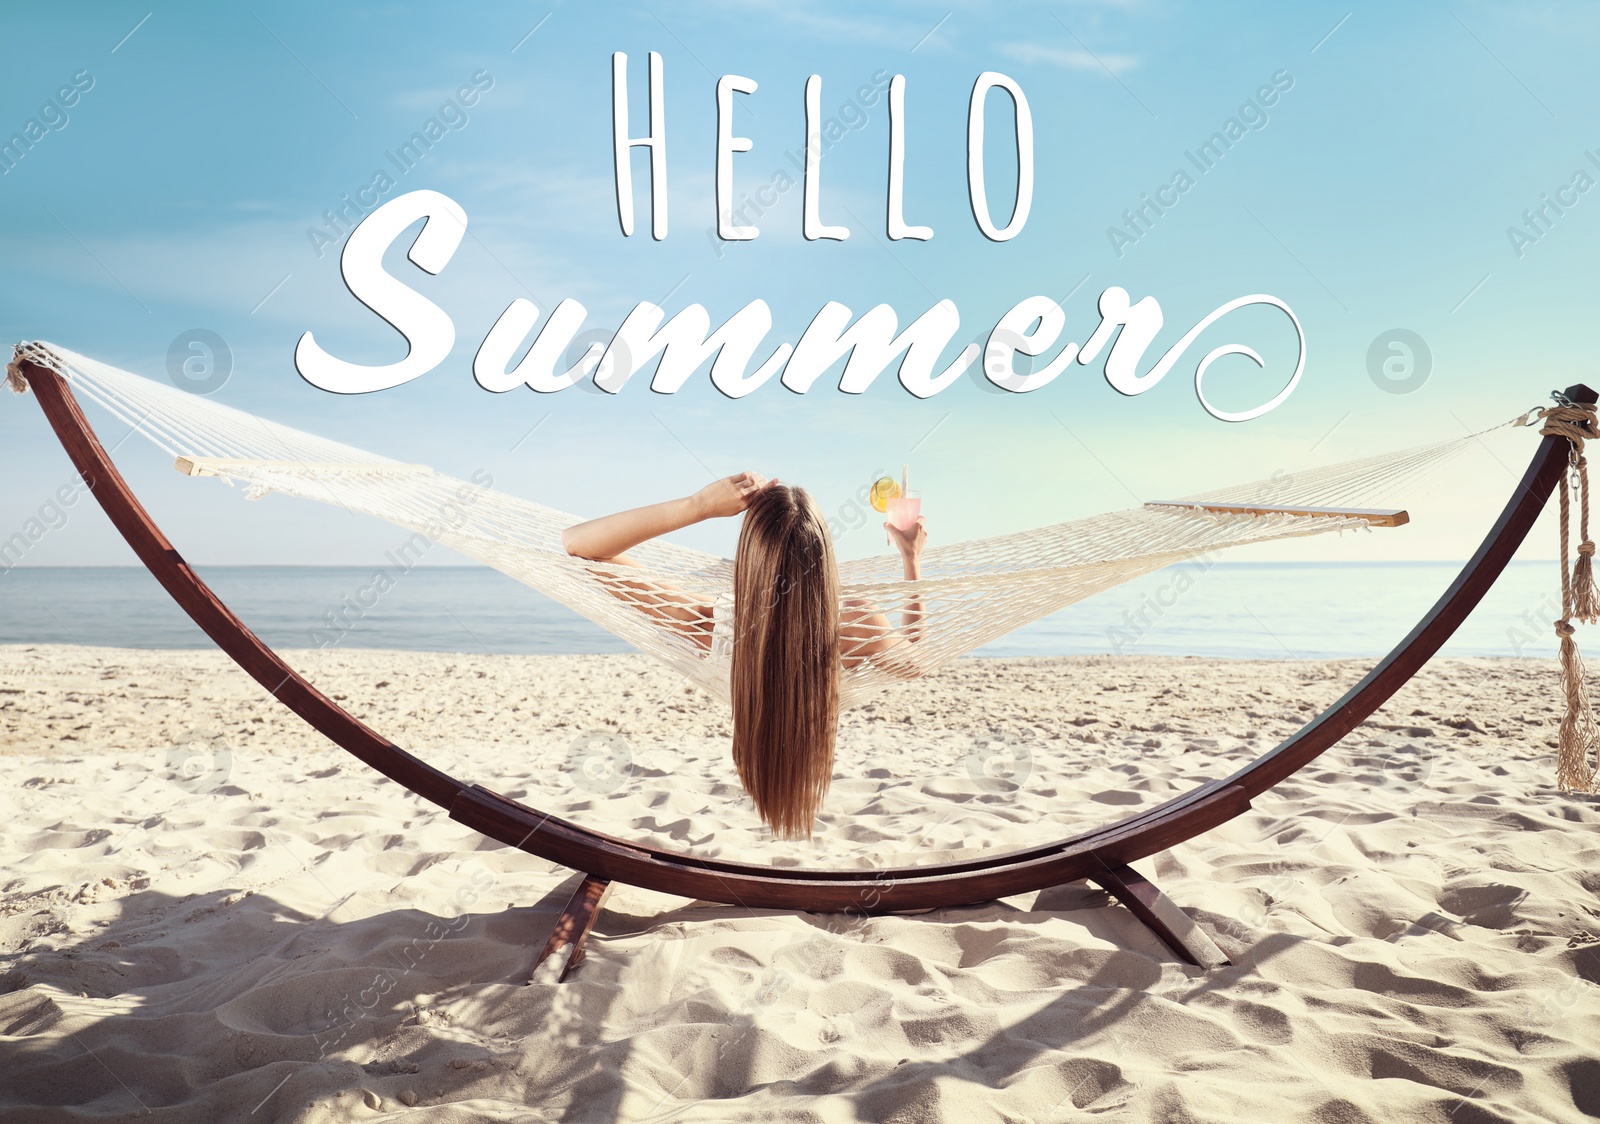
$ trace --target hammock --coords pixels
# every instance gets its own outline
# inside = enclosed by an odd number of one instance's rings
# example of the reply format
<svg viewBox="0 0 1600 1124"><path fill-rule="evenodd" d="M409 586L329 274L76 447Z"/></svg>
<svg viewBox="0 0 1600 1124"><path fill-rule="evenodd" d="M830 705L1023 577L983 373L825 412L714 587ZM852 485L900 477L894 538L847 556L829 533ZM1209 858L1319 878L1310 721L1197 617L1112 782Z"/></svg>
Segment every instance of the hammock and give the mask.
<svg viewBox="0 0 1600 1124"><path fill-rule="evenodd" d="M19 345L16 357L49 368L174 457L179 470L244 485L251 499L278 491L380 517L415 533L416 552L434 541L495 568L595 622L725 700L729 692L729 645L710 643L711 616L685 621L653 610L673 603L732 604L732 563L711 554L656 539L629 551L639 567L569 557L559 536L581 518L418 465L401 462L291 428L42 342ZM883 613L891 630L910 601L922 602L913 674L925 674L1023 625L1143 574L1236 545L1404 523L1404 511L1356 506L1465 450L1478 434L1391 453L1017 533L929 548L920 582L903 581L898 556L882 556L840 563L842 611L863 603ZM909 670L895 658L853 658L846 647L842 702L854 706Z"/></svg>
<svg viewBox="0 0 1600 1124"><path fill-rule="evenodd" d="M415 794L449 810L451 818L498 841L583 874L536 962L567 951L563 980L583 960L586 942L613 881L691 898L762 908L869 914L973 904L1087 877L1099 883L1186 962L1210 968L1228 959L1184 911L1128 864L1227 823L1250 809L1251 800L1302 769L1368 718L1422 667L1463 622L1511 559L1554 490L1560 494L1563 617L1557 622L1567 693L1558 754L1562 788L1593 789L1597 733L1572 636L1571 620L1600 618L1600 598L1594 589L1584 442L1596 438L1596 393L1580 383L1557 395L1557 406L1540 410L1542 439L1518 485L1472 559L1413 630L1352 689L1272 750L1234 772L1109 825L1033 847L953 862L859 872L764 866L689 855L609 837L451 776L400 748L325 696L249 630L183 560L128 487L76 401L68 380L95 395L87 360L45 345L23 345L6 371L13 390L32 389L58 439L117 530L180 607L269 694L347 752ZM1240 519L1301 519L1397 525L1403 512L1287 512L1280 493L1309 494L1306 474L1292 488L1262 487L1265 496L1233 503L1214 493L1185 502L1193 511L1212 511L1224 525ZM1384 465L1434 463L1470 438L1387 458L1373 458L1313 473L1326 495L1341 495L1385 476ZM136 416L113 404L132 423L165 432L186 399L160 386L93 364L125 385L126 393L150 392L169 412L151 407ZM387 460L360 462L322 462L322 474L332 479L410 477L419 470ZM276 440L294 432L209 403L212 417L243 428L221 442ZM1569 567L1569 515L1575 493L1579 510L1578 565ZM116 401L103 377L98 384L108 405ZM184 470L205 472L204 463L190 459ZM348 448L319 441L323 451Z"/></svg>

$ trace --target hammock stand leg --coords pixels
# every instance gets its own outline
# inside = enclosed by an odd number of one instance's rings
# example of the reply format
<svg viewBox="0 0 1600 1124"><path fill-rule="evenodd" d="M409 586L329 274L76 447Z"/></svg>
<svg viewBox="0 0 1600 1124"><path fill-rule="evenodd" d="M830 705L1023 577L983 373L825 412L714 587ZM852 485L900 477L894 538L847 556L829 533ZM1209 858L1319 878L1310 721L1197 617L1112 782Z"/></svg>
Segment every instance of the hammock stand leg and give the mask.
<svg viewBox="0 0 1600 1124"><path fill-rule="evenodd" d="M1113 862L1089 877L1118 900L1186 962L1208 970L1232 963L1192 918L1153 884L1128 865Z"/></svg>
<svg viewBox="0 0 1600 1124"><path fill-rule="evenodd" d="M535 969L547 959L569 945L571 950L557 982L563 982L585 957L585 944L611 888L610 881L585 875L584 879L572 896L558 919L546 944L535 963Z"/></svg>

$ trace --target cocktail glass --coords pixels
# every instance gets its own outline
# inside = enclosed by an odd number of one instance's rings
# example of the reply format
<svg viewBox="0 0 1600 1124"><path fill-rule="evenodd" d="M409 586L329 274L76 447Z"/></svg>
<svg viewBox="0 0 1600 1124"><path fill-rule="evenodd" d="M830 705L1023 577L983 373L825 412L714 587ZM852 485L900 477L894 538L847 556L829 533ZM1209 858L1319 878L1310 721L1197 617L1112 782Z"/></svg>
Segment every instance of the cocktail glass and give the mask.
<svg viewBox="0 0 1600 1124"><path fill-rule="evenodd" d="M887 520L896 528L903 531L908 530L915 526L920 515L921 498L919 493L912 491L900 497L887 501Z"/></svg>

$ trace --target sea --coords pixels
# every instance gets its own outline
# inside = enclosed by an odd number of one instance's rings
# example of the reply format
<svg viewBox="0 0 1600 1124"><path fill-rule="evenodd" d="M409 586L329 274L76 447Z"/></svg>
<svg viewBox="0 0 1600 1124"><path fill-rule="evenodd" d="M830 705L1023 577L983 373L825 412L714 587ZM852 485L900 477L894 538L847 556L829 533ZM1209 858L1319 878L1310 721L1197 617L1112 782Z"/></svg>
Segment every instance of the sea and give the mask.
<svg viewBox="0 0 1600 1124"><path fill-rule="evenodd" d="M1191 561L1146 575L1019 629L971 653L977 658L1102 654L1274 659L1370 658L1380 656L1401 640L1451 583L1461 562L1351 563L1240 563ZM581 654L631 651L631 647L580 615L489 568L416 566L346 629L329 629L328 617L370 584L374 571L365 567L200 566L201 576L268 645L288 649L337 647L498 654ZM0 573L0 644L63 644L150 649L198 649L212 646L142 567L15 567ZM1559 615L1559 575L1555 561L1514 562L1443 650L1445 655L1550 658L1558 651L1551 621Z"/></svg>

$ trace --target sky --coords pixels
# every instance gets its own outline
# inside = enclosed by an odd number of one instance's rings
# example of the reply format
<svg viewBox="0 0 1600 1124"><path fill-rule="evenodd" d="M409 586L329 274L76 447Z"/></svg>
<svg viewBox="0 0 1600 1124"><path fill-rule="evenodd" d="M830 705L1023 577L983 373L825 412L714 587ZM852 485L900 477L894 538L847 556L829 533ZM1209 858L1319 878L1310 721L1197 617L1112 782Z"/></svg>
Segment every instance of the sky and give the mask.
<svg viewBox="0 0 1600 1124"><path fill-rule="evenodd" d="M1183 4L1166 0L993 4L330 5L262 2L251 5L6 5L0 28L13 49L0 84L0 139L40 118L52 127L0 177L0 323L9 340L45 339L159 380L189 331L215 332L233 357L214 399L383 454L465 476L487 469L499 487L584 516L682 494L745 468L805 485L836 516L875 475L908 466L936 542L996 534L1477 430L1506 420L1595 372L1594 270L1600 192L1570 189L1580 171L1600 175L1600 127L1592 78L1600 11L1580 4ZM862 395L839 392L837 367L803 396L771 383L735 402L714 390L704 367L675 395L652 393L647 368L614 396L582 384L556 394L484 391L472 378L472 355L512 300L585 305L584 342L607 339L635 303L706 307L715 325L759 297L774 317L766 348L795 340L826 302L893 307L902 326L944 298L960 309L958 344L983 340L1007 308L1038 294L1062 303L1065 339L1083 343L1099 322L1095 301L1111 285L1159 302L1165 319L1152 358L1214 309L1244 294L1275 295L1304 326L1306 369L1284 405L1250 422L1219 422L1195 398L1194 363L1214 346L1242 342L1262 352L1265 368L1226 358L1206 377L1218 402L1240 410L1275 396L1294 365L1294 333L1281 313L1246 308L1210 328L1162 382L1134 397L1117 393L1093 363L1026 395L1001 391L975 371L927 400L907 394L889 369ZM457 344L434 371L371 395L333 395L299 377L292 356L302 333L354 363L396 362L406 343L346 290L324 216L382 171L396 179L385 199L425 188L449 196L468 216L468 237L436 277L404 261L409 233L385 259L388 270L451 316ZM126 475L189 559L201 563L367 563L394 545L394 530L350 514L280 497L252 505L213 482L180 478L155 448L133 439L116 448ZM1257 548L1248 558L1464 558L1503 502L1534 444L1524 430L1470 456L1425 496L1433 516L1392 535L1330 537ZM991 242L975 223L967 179L967 99L984 71L1002 72L1024 91L1034 127L1033 205L1020 234ZM647 53L663 57L669 234L651 238L648 154L634 149L636 233L618 226L612 158L611 56L628 54L633 133L644 131ZM25 524L72 471L30 400L4 396L0 538ZM730 130L753 144L732 158L735 194L762 198L752 242L715 238L716 80L732 73L759 85L734 99ZM28 551L24 565L131 564L133 556L87 501ZM820 215L852 232L844 242L801 237L805 82L820 75L820 112L843 130L821 159ZM887 239L888 75L905 75L905 219L934 229L928 241ZM1012 108L1001 91L986 102L985 181L997 224L1005 222L1017 177ZM1396 329L1424 340L1430 363L1407 390L1368 359ZM1123 215L1183 171L1195 182L1131 241ZM402 174L388 157L434 117L450 125L431 150ZM1207 171L1187 158L1236 116L1253 126ZM730 553L737 527L729 520L683 531L688 544ZM840 538L845 557L881 551L880 536L865 528ZM1522 213L1559 197L1574 200L1530 232ZM1523 555L1553 556L1553 531L1541 527ZM97 413L110 445L125 429Z"/></svg>

